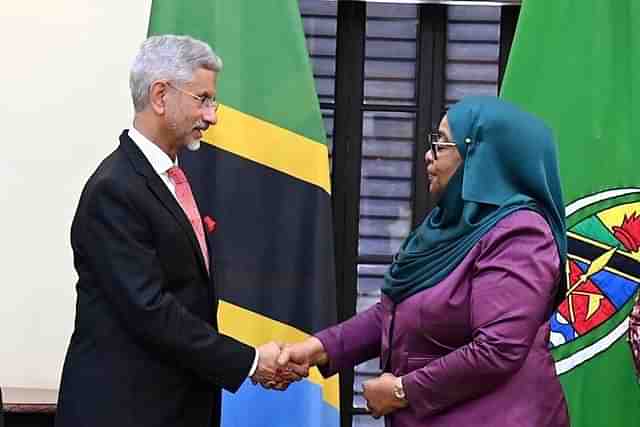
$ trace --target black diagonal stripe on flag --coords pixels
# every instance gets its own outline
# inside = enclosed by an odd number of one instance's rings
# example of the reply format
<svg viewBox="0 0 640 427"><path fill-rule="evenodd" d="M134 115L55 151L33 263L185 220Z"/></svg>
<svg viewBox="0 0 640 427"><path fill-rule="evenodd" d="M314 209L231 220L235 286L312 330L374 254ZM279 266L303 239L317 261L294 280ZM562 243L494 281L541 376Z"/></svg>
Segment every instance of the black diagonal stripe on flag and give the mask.
<svg viewBox="0 0 640 427"><path fill-rule="evenodd" d="M610 248L603 248L569 235L568 238L568 248L569 256L574 255L591 262L606 252ZM606 266L636 278L640 278L640 263L626 256L616 252L612 257L607 264Z"/></svg>
<svg viewBox="0 0 640 427"><path fill-rule="evenodd" d="M224 300L293 326L307 333L313 333L336 322L334 304L335 296L333 260L328 258L333 254L332 236L326 234L330 228L330 196L318 187L207 144L203 144L198 152L182 152L178 160L188 175L199 205L202 216L212 216L216 222L216 229L211 240L214 272L218 296Z"/></svg>

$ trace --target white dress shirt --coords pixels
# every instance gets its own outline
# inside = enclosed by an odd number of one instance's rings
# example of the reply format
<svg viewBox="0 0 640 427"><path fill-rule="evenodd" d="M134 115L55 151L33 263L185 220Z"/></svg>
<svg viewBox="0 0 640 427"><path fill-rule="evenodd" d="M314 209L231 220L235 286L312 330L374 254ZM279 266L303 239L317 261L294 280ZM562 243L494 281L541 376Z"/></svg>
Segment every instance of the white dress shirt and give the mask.
<svg viewBox="0 0 640 427"><path fill-rule="evenodd" d="M175 162L157 145L152 142L137 130L132 127L128 132L129 136L143 153L146 158L149 162L154 170L160 177L174 197L176 197L175 185L169 177L168 170L173 167L178 165L177 156Z"/></svg>
<svg viewBox="0 0 640 427"><path fill-rule="evenodd" d="M137 130L133 126L128 132L129 136L140 150L149 162L154 170L160 177L176 200L178 200L176 194L175 185L168 175L168 171L171 167L178 166L178 161L177 156L175 162L157 145L152 142ZM257 348L252 366L247 377L252 377L257 368L259 356Z"/></svg>

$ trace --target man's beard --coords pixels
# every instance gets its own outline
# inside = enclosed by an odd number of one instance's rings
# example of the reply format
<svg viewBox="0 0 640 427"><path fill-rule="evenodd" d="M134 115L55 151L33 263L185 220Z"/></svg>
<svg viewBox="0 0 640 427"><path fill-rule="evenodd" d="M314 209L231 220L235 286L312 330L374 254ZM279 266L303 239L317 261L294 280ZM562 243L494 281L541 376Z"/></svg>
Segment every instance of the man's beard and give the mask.
<svg viewBox="0 0 640 427"><path fill-rule="evenodd" d="M201 142L200 139L190 139L192 140L187 143L187 148L191 151L197 151L200 147ZM207 130L208 126L204 123L200 121L198 121L193 128L198 130L203 133Z"/></svg>
<svg viewBox="0 0 640 427"><path fill-rule="evenodd" d="M190 130L177 139L181 139L186 147L191 151L197 151L200 147L201 143L199 139L192 139L191 134L197 129L203 132L209 127L201 121L197 121L190 129ZM171 112L169 120L169 128L176 132L179 127L176 112Z"/></svg>

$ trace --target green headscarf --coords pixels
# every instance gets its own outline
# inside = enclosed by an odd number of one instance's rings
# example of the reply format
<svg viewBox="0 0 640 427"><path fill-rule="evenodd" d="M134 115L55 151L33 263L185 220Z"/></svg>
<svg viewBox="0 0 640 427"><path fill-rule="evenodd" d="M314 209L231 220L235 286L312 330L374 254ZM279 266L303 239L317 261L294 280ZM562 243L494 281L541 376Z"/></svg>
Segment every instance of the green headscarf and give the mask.
<svg viewBox="0 0 640 427"><path fill-rule="evenodd" d="M567 254L565 215L556 152L552 132L541 120L509 103L494 97L469 97L451 107L448 112L448 121L454 140L462 158L462 163L449 182L439 202L422 223L405 240L386 274L382 292L397 303L427 288L435 286L457 267L476 244L498 221L517 210L526 209L540 213L547 221L555 238L563 272ZM566 274L561 274L561 285L556 296L556 304L562 299L566 290Z"/></svg>

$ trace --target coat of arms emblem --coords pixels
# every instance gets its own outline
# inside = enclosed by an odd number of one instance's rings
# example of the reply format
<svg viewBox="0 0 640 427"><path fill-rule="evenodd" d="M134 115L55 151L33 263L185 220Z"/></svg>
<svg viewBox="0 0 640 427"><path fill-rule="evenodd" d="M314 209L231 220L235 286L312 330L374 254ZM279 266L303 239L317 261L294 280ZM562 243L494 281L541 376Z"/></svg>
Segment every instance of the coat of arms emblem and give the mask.
<svg viewBox="0 0 640 427"><path fill-rule="evenodd" d="M629 202L625 196L640 192L639 188L627 188L606 191L585 197L570 204L567 208L567 216L569 220L567 274L568 291L565 299L552 316L550 339L556 361L556 369L559 375L567 372L603 352L618 340L626 337L629 327L629 315L635 303L635 296L640 287L640 202Z"/></svg>

